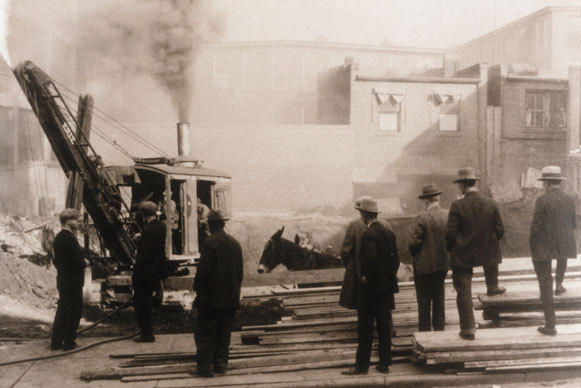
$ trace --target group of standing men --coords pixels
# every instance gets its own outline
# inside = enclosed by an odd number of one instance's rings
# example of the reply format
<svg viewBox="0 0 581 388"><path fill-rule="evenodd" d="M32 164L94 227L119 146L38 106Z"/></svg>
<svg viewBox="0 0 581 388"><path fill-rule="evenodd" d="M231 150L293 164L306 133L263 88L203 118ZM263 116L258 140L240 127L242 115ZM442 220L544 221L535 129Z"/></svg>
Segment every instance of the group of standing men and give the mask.
<svg viewBox="0 0 581 388"><path fill-rule="evenodd" d="M239 306L240 293L243 274L243 258L240 244L224 230L227 219L220 210L210 210L206 207L201 209L210 234L205 236L201 246L201 256L193 286L197 296L193 306L197 312L194 334L197 350L197 374L207 377L225 373L228 363L230 336L233 327L235 311ZM51 350L71 350L77 346L75 341L83 306L82 290L84 282L84 271L88 262L76 236L79 226L79 211L69 208L60 213L61 229L54 240L54 263L57 270L57 284L59 299L52 332ZM150 201L139 203L138 211L143 216L144 224L141 233L137 234L137 252L132 277L134 293L133 303L140 334L134 341L138 342L154 342L153 325L154 294L161 290L161 281L168 276L168 260L166 256L166 225L158 219L158 205Z"/></svg>
<svg viewBox="0 0 581 388"><path fill-rule="evenodd" d="M451 268L460 323L459 336L465 340L475 340L476 328L472 299L473 267L483 266L488 296L503 295L506 291L498 282L498 266L502 259L500 241L504 234L504 226L496 203L478 192L475 185L479 179L474 168L460 168L456 181L461 197L452 203L449 211L439 206L441 192L434 183L424 186L419 199L424 201L426 210L418 215L413 226L408 248L413 258L414 282L418 306L418 331L443 331L445 327L445 290L444 283L447 272ZM377 219L378 211L377 201L366 195L357 200L355 207L362 217L348 225L341 251L341 257L346 268L339 304L346 308L358 310L358 341L355 368L342 372L347 375L367 374L369 368L374 319L377 323L379 362L376 369L383 373L389 372L391 335L393 325L391 311L395 306L393 294L398 292L397 273L399 262L395 236L386 222ZM538 281L545 322L538 330L543 335L556 335L556 324L553 297L551 261L557 260L555 295L566 293L563 283L568 258L577 258L574 230L577 224L574 200L559 187L565 179L556 165L543 168L541 177L546 193L537 199L529 239L534 268Z"/></svg>

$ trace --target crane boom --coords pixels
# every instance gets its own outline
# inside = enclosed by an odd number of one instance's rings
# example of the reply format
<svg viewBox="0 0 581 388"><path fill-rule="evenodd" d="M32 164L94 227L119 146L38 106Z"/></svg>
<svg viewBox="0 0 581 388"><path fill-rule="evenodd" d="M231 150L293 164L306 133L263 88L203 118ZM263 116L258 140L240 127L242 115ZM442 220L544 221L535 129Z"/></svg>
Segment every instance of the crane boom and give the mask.
<svg viewBox="0 0 581 388"><path fill-rule="evenodd" d="M129 265L133 263L136 250L136 244L130 235L139 229L135 220L131 217L130 212L121 212L123 207L127 208L121 197L119 189L102 171L101 159L88 140L78 128L78 122L66 103L55 83L48 75L30 61L26 61L19 64L13 71L19 83L42 127L61 166L69 179L77 172L84 183L83 204L93 221L112 257L124 264Z"/></svg>

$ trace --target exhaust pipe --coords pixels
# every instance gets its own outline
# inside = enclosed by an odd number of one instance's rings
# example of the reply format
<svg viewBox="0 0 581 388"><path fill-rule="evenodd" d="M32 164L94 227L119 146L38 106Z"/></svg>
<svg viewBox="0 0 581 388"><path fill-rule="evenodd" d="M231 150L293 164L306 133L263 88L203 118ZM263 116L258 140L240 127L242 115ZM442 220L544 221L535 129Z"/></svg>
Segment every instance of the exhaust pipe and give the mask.
<svg viewBox="0 0 581 388"><path fill-rule="evenodd" d="M178 150L178 163L180 166L193 168L197 166L197 162L191 158L190 152L190 126L188 122L181 122L177 124Z"/></svg>

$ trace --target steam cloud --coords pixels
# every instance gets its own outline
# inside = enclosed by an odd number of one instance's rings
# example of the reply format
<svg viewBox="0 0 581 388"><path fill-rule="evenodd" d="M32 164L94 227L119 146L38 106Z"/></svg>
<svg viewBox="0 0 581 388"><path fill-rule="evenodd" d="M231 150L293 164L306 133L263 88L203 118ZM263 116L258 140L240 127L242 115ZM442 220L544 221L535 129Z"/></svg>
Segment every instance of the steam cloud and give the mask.
<svg viewBox="0 0 581 388"><path fill-rule="evenodd" d="M116 1L111 2L109 7L104 7L100 1L95 10L85 9L87 25L82 36L82 47L92 56L98 56L101 62L105 57L107 65L111 70L132 75L145 74L154 77L167 90L176 109L180 121L189 121L190 94L192 86L192 69L195 56L205 42L218 36L222 30L221 17L211 11L208 0L131 0L122 2Z"/></svg>

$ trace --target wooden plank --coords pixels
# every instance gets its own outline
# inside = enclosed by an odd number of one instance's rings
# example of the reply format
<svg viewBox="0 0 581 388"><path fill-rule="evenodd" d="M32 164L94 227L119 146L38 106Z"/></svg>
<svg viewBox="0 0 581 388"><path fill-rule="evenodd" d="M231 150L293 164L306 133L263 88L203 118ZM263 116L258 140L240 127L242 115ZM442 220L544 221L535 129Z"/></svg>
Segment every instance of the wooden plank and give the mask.
<svg viewBox="0 0 581 388"><path fill-rule="evenodd" d="M581 362L564 362L560 363L551 363L545 364L527 365L507 366L489 367L484 370L488 372L513 371L527 371L531 370L538 371L550 369L556 369L569 368L573 370L577 370L576 368L581 367Z"/></svg>
<svg viewBox="0 0 581 388"><path fill-rule="evenodd" d="M421 350L423 352L444 351L461 350L489 350L512 349L524 349L548 347L569 346L581 346L581 324L574 325L558 325L559 335L555 337L547 337L537 332L536 327L504 328L477 330L475 341L467 341L460 339L457 332L446 331L442 332L420 332L414 333L414 348Z"/></svg>
<svg viewBox="0 0 581 388"><path fill-rule="evenodd" d="M480 361L470 362L464 363L464 367L469 369L476 368L484 368L493 367L508 366L531 365L545 365L557 363L581 363L581 356L570 356L568 357L561 357L545 358L529 359L531 358L523 359L499 360Z"/></svg>
<svg viewBox="0 0 581 388"><path fill-rule="evenodd" d="M453 363L477 361L483 361L522 358L542 358L558 356L581 356L581 347L556 347L558 348L531 349L526 352L519 350L489 350L467 351L445 352L441 352L421 353L425 360L426 364L431 365Z"/></svg>

